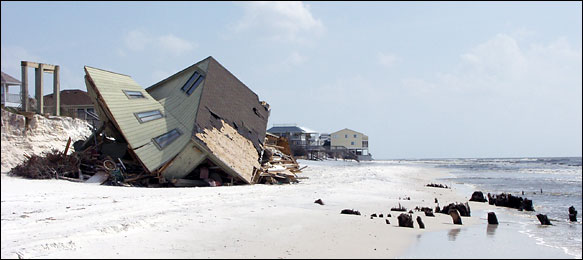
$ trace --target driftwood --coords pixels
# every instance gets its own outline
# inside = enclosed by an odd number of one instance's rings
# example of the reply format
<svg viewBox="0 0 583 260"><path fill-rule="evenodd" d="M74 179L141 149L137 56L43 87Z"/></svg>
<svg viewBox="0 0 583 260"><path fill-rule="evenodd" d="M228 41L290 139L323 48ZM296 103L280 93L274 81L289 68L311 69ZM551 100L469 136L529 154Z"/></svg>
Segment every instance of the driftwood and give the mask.
<svg viewBox="0 0 583 260"><path fill-rule="evenodd" d="M348 214L357 215L361 215L360 212L352 209L345 209L341 211L341 214Z"/></svg>

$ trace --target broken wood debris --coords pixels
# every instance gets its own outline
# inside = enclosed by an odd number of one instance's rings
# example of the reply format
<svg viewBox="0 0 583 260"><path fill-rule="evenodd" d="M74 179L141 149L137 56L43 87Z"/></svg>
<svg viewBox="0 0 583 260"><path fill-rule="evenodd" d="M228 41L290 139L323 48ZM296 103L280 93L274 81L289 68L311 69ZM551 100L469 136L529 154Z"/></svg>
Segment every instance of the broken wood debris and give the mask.
<svg viewBox="0 0 583 260"><path fill-rule="evenodd" d="M77 182L95 183L118 186L130 186L147 187L151 180L156 178L156 174L146 174L141 164L128 155L122 158L116 158L116 160L101 150L103 146L114 142L110 140L96 131L88 140L79 140L72 145L74 150L71 154L67 154L72 140L70 138L65 148L65 152L61 152L55 149L45 152L40 155L30 155L24 154L25 160L24 162L10 170L9 176L19 176L31 179L60 179Z"/></svg>
<svg viewBox="0 0 583 260"><path fill-rule="evenodd" d="M305 179L308 177L301 177L297 176L297 173L301 173L301 170L306 168L307 166L301 168L296 160L291 153L287 139L284 137L277 137L273 135L267 135L266 138L263 153L260 159L262 164L260 169L257 169L253 177L254 183L265 184L279 184L298 183L300 179Z"/></svg>

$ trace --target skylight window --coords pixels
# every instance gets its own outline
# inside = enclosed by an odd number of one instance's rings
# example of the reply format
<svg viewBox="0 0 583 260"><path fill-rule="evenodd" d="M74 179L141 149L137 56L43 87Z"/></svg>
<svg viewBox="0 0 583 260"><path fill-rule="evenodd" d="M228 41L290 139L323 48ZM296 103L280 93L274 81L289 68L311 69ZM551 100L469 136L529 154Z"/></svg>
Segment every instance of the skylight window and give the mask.
<svg viewBox="0 0 583 260"><path fill-rule="evenodd" d="M123 91L129 99L141 98L145 98L145 97L142 92L138 91L123 90Z"/></svg>
<svg viewBox="0 0 583 260"><path fill-rule="evenodd" d="M158 148L161 150L168 146L169 145L181 135L181 133L178 129L174 129L170 131L153 139Z"/></svg>
<svg viewBox="0 0 583 260"><path fill-rule="evenodd" d="M161 118L163 117L162 113L158 110L152 110L154 111L149 111L137 113L134 113L140 123L144 123L150 121Z"/></svg>
<svg viewBox="0 0 583 260"><path fill-rule="evenodd" d="M191 95L194 90L198 87L203 80L204 78L204 76L202 75L197 71L196 70L193 74L181 89L183 91L188 95Z"/></svg>

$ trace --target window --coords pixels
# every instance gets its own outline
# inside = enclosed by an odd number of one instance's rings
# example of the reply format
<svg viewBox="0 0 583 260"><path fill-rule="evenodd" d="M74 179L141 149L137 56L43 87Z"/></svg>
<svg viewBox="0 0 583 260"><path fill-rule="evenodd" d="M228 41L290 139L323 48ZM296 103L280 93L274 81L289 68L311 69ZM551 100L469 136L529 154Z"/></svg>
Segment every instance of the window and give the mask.
<svg viewBox="0 0 583 260"><path fill-rule="evenodd" d="M352 145L354 145L356 143L352 141L351 144Z"/></svg>
<svg viewBox="0 0 583 260"><path fill-rule="evenodd" d="M134 114L137 118L140 123L144 123L150 121L161 118L163 117L162 113L158 110L153 110L155 111L149 111L145 112L135 113Z"/></svg>
<svg viewBox="0 0 583 260"><path fill-rule="evenodd" d="M362 147L368 147L368 141L362 141Z"/></svg>
<svg viewBox="0 0 583 260"><path fill-rule="evenodd" d="M85 114L85 109L77 109L77 118L82 119L86 119Z"/></svg>
<svg viewBox="0 0 583 260"><path fill-rule="evenodd" d="M347 138L347 136L349 135L345 134L345 138Z"/></svg>
<svg viewBox="0 0 583 260"><path fill-rule="evenodd" d="M198 87L204 78L203 74L202 76L198 71L195 71L193 74L181 89L182 91L186 92L187 95L191 95L194 90Z"/></svg>
<svg viewBox="0 0 583 260"><path fill-rule="evenodd" d="M186 92L189 86L191 86L196 79L197 79L199 75L198 71L195 71L194 73L185 84L181 89L181 90Z"/></svg>
<svg viewBox="0 0 583 260"><path fill-rule="evenodd" d="M123 90L123 91L129 99L141 98L145 98L145 97L141 91L135 91Z"/></svg>
<svg viewBox="0 0 583 260"><path fill-rule="evenodd" d="M357 135L356 134L352 135L355 137L353 138L357 138Z"/></svg>
<svg viewBox="0 0 583 260"><path fill-rule="evenodd" d="M164 149L165 147L169 145L181 135L181 133L178 129L174 129L170 131L153 139L155 143L160 150Z"/></svg>

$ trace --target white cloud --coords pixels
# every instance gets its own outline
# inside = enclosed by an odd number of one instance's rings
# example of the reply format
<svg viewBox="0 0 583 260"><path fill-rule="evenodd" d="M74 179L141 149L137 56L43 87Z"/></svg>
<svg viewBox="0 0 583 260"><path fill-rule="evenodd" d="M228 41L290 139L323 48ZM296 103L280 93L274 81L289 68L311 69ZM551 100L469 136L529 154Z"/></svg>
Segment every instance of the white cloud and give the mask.
<svg viewBox="0 0 583 260"><path fill-rule="evenodd" d="M129 51L138 52L142 52L146 51L151 52L160 52L164 54L169 54L176 56L192 51L197 46L194 44L173 34L169 34L158 36L153 35L141 30L132 30L125 35L124 40L126 46ZM118 50L118 54L123 57L127 54L122 50Z"/></svg>
<svg viewBox="0 0 583 260"><path fill-rule="evenodd" d="M21 61L46 62L39 57L33 54L27 50L19 46L9 46L1 45L1 70L18 79L21 73Z"/></svg>
<svg viewBox="0 0 583 260"><path fill-rule="evenodd" d="M395 55L389 53L385 53L379 52L377 56L378 60L379 63L385 67L387 67L388 68L393 66L398 59L397 58Z"/></svg>
<svg viewBox="0 0 583 260"><path fill-rule="evenodd" d="M308 60L308 57L303 55L296 51L294 51L284 60L283 64L286 66L296 66L300 65L304 63Z"/></svg>
<svg viewBox="0 0 583 260"><path fill-rule="evenodd" d="M515 38L505 34L498 34L489 40L470 49L465 53L461 54L459 62L456 67L433 74L434 78L423 77L406 79L402 81L403 87L414 89L416 93L425 93L430 90L435 94L446 92L472 92L487 93L493 95L519 96L525 93L534 93L540 96L561 89L580 89L581 83L581 68L582 58L581 49L574 48L566 39L560 38L548 44L532 44L528 46L521 45Z"/></svg>
<svg viewBox="0 0 583 260"><path fill-rule="evenodd" d="M245 13L242 19L238 21L234 28L236 32L245 32L249 30L258 30L268 34L268 38L276 40L303 42L308 37L319 34L324 30L324 26L320 20L315 18L310 11L309 6L301 2L293 1L287 1L283 2L248 2L244 4L244 9Z"/></svg>
<svg viewBox="0 0 583 260"><path fill-rule="evenodd" d="M127 48L132 51L144 51L148 45L152 42L152 38L144 32L139 30L135 30L128 32L126 36L124 37L124 41L126 45Z"/></svg>
<svg viewBox="0 0 583 260"><path fill-rule="evenodd" d="M194 49L194 45L191 43L172 34L168 34L168 35L161 36L157 38L157 44L165 50L175 55L176 56L190 51Z"/></svg>

